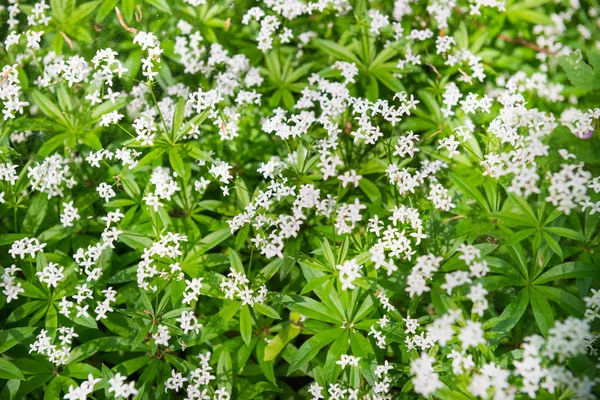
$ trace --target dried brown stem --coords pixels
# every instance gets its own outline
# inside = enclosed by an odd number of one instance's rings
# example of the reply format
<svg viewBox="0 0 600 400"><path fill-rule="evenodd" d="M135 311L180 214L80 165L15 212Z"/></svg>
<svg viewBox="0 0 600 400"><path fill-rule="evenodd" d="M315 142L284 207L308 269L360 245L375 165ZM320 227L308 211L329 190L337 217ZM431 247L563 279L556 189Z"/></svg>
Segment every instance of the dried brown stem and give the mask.
<svg viewBox="0 0 600 400"><path fill-rule="evenodd" d="M544 53L551 55L556 55L556 53L547 49L541 47L537 45L522 38L513 38L503 34L498 34L496 38L515 44L527 47L536 51Z"/></svg>
<svg viewBox="0 0 600 400"><path fill-rule="evenodd" d="M421 139L421 141L424 141L429 139L435 136L443 131L443 126L442 128L428 136Z"/></svg>
<svg viewBox="0 0 600 400"><path fill-rule="evenodd" d="M432 68L433 71L441 78L442 76L438 71L436 67L433 65L429 63L425 64Z"/></svg>
<svg viewBox="0 0 600 400"><path fill-rule="evenodd" d="M74 49L74 45L70 38L64 33L64 32L60 31L59 32L62 36L65 41L69 46L72 49Z"/></svg>
<svg viewBox="0 0 600 400"><path fill-rule="evenodd" d="M12 72L13 68L12 65L2 76L0 79L0 84L4 82L8 77L11 72Z"/></svg>
<svg viewBox="0 0 600 400"><path fill-rule="evenodd" d="M129 27L125 22L121 13L118 7L115 7L118 19L122 27L129 32L132 33L136 34L137 32L138 31L134 28Z"/></svg>
<svg viewBox="0 0 600 400"><path fill-rule="evenodd" d="M142 10L140 5L139 4L135 7L137 8L137 12L135 12L135 16L136 20L138 23L142 21L143 15Z"/></svg>
<svg viewBox="0 0 600 400"><path fill-rule="evenodd" d="M543 48L537 45L522 38L514 38L501 33L496 36L499 39L515 44L527 47L536 51L544 53L551 55L556 55L556 53L548 49ZM480 29L485 29L486 27L477 21L473 19L472 23ZM453 8L460 16L464 15L464 12L457 7Z"/></svg>
<svg viewBox="0 0 600 400"><path fill-rule="evenodd" d="M472 87L473 83L471 77L459 68L458 69L458 70L465 78Z"/></svg>

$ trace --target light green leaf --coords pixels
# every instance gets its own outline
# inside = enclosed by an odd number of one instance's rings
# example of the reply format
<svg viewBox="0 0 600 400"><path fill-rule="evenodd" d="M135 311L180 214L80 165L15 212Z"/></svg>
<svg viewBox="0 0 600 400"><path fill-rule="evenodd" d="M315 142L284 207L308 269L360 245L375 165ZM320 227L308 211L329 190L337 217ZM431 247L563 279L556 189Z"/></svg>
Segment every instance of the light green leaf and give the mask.
<svg viewBox="0 0 600 400"><path fill-rule="evenodd" d="M288 375L308 364L318 353L322 348L332 342L343 333L343 330L339 328L332 328L334 329L327 330L317 334L306 341L299 349L294 359L290 364L288 371Z"/></svg>
<svg viewBox="0 0 600 400"><path fill-rule="evenodd" d="M8 350L17 344L30 337L36 329L35 327L18 327L0 331L0 354Z"/></svg>
<svg viewBox="0 0 600 400"><path fill-rule="evenodd" d="M0 358L0 379L7 379L26 380L19 368L12 363L7 360L3 358Z"/></svg>
<svg viewBox="0 0 600 400"><path fill-rule="evenodd" d="M177 147L173 147L169 152L169 157L170 163L172 167L177 173L181 177L185 176L185 166L180 149Z"/></svg>
<svg viewBox="0 0 600 400"><path fill-rule="evenodd" d="M578 278L595 277L596 279L600 278L600 267L580 262L568 262L556 266L547 271L534 280L534 284L541 284L562 279Z"/></svg>
<svg viewBox="0 0 600 400"><path fill-rule="evenodd" d="M37 90L32 90L32 98L34 102L40 109L44 114L58 122L66 126L70 126L66 118L56 104L53 103L51 99Z"/></svg>
<svg viewBox="0 0 600 400"><path fill-rule="evenodd" d="M252 334L252 318L249 307L248 305L244 305L241 310L240 317L240 333L243 339L247 346L249 346L251 340Z"/></svg>
<svg viewBox="0 0 600 400"><path fill-rule="evenodd" d="M301 331L300 320L300 315L296 313L292 313L289 324L285 325L283 329L265 346L264 353L264 361L270 361L275 359L289 342L299 335Z"/></svg>
<svg viewBox="0 0 600 400"><path fill-rule="evenodd" d="M540 293L535 287L530 290L530 301L535 319L538 326L541 332L546 337L549 329L554 326L554 317L553 312L544 295Z"/></svg>
<svg viewBox="0 0 600 400"><path fill-rule="evenodd" d="M486 322L486 326L491 326L493 331L508 333L516 324L517 324L526 310L529 303L529 288L524 288L519 293L504 310L500 316L489 320Z"/></svg>
<svg viewBox="0 0 600 400"><path fill-rule="evenodd" d="M560 227L545 227L544 230L570 239L578 241L582 241L585 240L585 236L580 232L571 229Z"/></svg>
<svg viewBox="0 0 600 400"><path fill-rule="evenodd" d="M48 206L48 196L43 193L38 193L32 200L25 216L22 227L24 231L34 235L36 234L44 219Z"/></svg>
<svg viewBox="0 0 600 400"><path fill-rule="evenodd" d="M170 7L166 0L143 0L147 3L155 7L159 10L165 12L169 14L172 14Z"/></svg>
<svg viewBox="0 0 600 400"><path fill-rule="evenodd" d="M356 55L347 48L335 42L328 40L317 38L311 41L326 54L331 54L336 58L343 61L354 63L359 67L363 67L363 65Z"/></svg>

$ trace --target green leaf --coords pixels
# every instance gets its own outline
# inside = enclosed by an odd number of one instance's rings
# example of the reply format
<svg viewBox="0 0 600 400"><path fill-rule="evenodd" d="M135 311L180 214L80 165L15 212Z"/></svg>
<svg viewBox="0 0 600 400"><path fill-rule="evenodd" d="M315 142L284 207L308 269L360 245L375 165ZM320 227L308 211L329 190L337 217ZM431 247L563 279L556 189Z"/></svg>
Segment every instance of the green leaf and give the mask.
<svg viewBox="0 0 600 400"><path fill-rule="evenodd" d="M534 288L547 298L558 304L562 308L570 314L579 318L583 318L586 307L584 302L577 297L569 293L563 289L546 286L534 286Z"/></svg>
<svg viewBox="0 0 600 400"><path fill-rule="evenodd" d="M62 377L62 378L57 376L50 381L46 387L44 391L44 400L53 400L58 399L60 398L61 388L61 379L66 379L66 377Z"/></svg>
<svg viewBox="0 0 600 400"><path fill-rule="evenodd" d="M247 400L257 398L261 394L265 392L278 392L280 393L284 391L280 389L272 383L263 381L253 384L241 393L239 397L240 400ZM265 397L260 396L264 399Z"/></svg>
<svg viewBox="0 0 600 400"><path fill-rule="evenodd" d="M118 4L120 0L103 0L102 4L98 10L96 14L96 23L100 23L107 16L112 12L114 11L114 7Z"/></svg>
<svg viewBox="0 0 600 400"><path fill-rule="evenodd" d="M185 98L181 97L177 102L173 116L172 123L172 134L174 138L182 126L185 114L185 106L186 102Z"/></svg>
<svg viewBox="0 0 600 400"><path fill-rule="evenodd" d="M372 74L367 74L364 78L366 82L366 88L365 92L367 99L371 101L372 102L376 102L379 98L379 86L377 80Z"/></svg>
<svg viewBox="0 0 600 400"><path fill-rule="evenodd" d="M438 398L441 400L469 400L472 398L456 390L453 390L448 387L444 387L435 391L434 396L434 398Z"/></svg>
<svg viewBox="0 0 600 400"><path fill-rule="evenodd" d="M147 3L155 7L159 10L165 12L169 14L172 14L170 7L166 0L143 0Z"/></svg>
<svg viewBox="0 0 600 400"><path fill-rule="evenodd" d="M50 98L43 94L37 90L32 90L32 98L34 102L40 109L44 114L58 122L66 126L70 126L66 118L56 104L51 101Z"/></svg>
<svg viewBox="0 0 600 400"><path fill-rule="evenodd" d="M48 299L49 295L29 281L23 281L25 282L21 282L22 287L24 290L23 295L26 297L38 299Z"/></svg>
<svg viewBox="0 0 600 400"><path fill-rule="evenodd" d="M10 323L18 321L27 316L33 313L39 309L43 306L47 305L47 301L30 301L18 307L8 316L6 322Z"/></svg>
<svg viewBox="0 0 600 400"><path fill-rule="evenodd" d="M200 240L194 247L193 251L189 253L184 262L190 262L194 259L198 257L219 244L225 240L231 235L231 231L229 227L216 231L211 233Z"/></svg>
<svg viewBox="0 0 600 400"><path fill-rule="evenodd" d="M300 294L302 295L308 293L313 290L317 288L322 288L324 284L328 282L333 277L330 275L322 275L322 276L315 278L311 280L305 285L304 286Z"/></svg>
<svg viewBox="0 0 600 400"><path fill-rule="evenodd" d="M571 229L559 227L545 227L544 230L570 239L578 241L582 241L585 240L585 236L580 232Z"/></svg>
<svg viewBox="0 0 600 400"><path fill-rule="evenodd" d="M235 187L237 199L241 208L247 207L250 202L250 195L247 186L245 182L239 175L236 179Z"/></svg>
<svg viewBox="0 0 600 400"><path fill-rule="evenodd" d="M45 328L48 330L52 331L58 328L58 316L56 307L52 304L50 304L46 312L45 319Z"/></svg>
<svg viewBox="0 0 600 400"><path fill-rule="evenodd" d="M89 1L79 5L71 15L71 19L69 22L70 24L74 24L82 20L92 13L96 7L103 1L100 0L94 1Z"/></svg>
<svg viewBox="0 0 600 400"><path fill-rule="evenodd" d="M371 62L370 67L371 70L376 69L376 67L381 65L385 63L393 57L398 54L398 50L394 45L390 45L379 52L373 61Z"/></svg>
<svg viewBox="0 0 600 400"><path fill-rule="evenodd" d="M288 375L297 370L307 365L318 353L323 347L334 341L337 337L343 333L343 330L339 328L333 328L317 334L306 341L298 350L294 359L290 364L288 371Z"/></svg>
<svg viewBox="0 0 600 400"><path fill-rule="evenodd" d="M442 116L441 111L438 103L434 96L427 90L423 89L419 89L417 92L419 97L429 112L430 116L435 121L442 121Z"/></svg>
<svg viewBox="0 0 600 400"><path fill-rule="evenodd" d="M113 102L108 100L94 107L91 112L90 117L91 121L95 122L100 120L103 115L120 109L124 107L131 102L129 99L121 98Z"/></svg>
<svg viewBox="0 0 600 400"><path fill-rule="evenodd" d="M451 182L465 195L470 199L474 199L483 209L489 212L490 210L489 206L487 202L479 190L476 189L469 180L459 176L452 173L448 173L448 177Z"/></svg>
<svg viewBox="0 0 600 400"><path fill-rule="evenodd" d="M559 65L561 66L566 73L568 78L571 83L578 88L588 90L592 90L600 88L600 81L597 76L599 71L595 71L589 64L582 60L581 54L573 53L569 55L560 57L558 60Z"/></svg>
<svg viewBox="0 0 600 400"><path fill-rule="evenodd" d="M37 154L41 156L46 156L53 152L55 149L64 144L65 141L70 137L70 133L63 133L54 136L45 142L40 148Z"/></svg>
<svg viewBox="0 0 600 400"><path fill-rule="evenodd" d="M30 337L36 329L35 327L20 327L16 328L13 328L1 331L0 334L0 354L8 350L17 344Z"/></svg>
<svg viewBox="0 0 600 400"><path fill-rule="evenodd" d="M229 256L230 264L232 269L239 273L244 273L244 268L241 259L239 255L235 250L231 249L229 249L230 253Z"/></svg>
<svg viewBox="0 0 600 400"><path fill-rule="evenodd" d="M529 274L527 258L525 253L522 247L518 243L513 245L508 245L507 248L509 255L516 265L517 269L525 280L529 280Z"/></svg>
<svg viewBox="0 0 600 400"><path fill-rule="evenodd" d="M212 317L206 326L203 330L201 335L198 342L205 342L209 340L218 336L223 328L235 315L241 306L241 302L237 301L231 303L222 309L217 314Z"/></svg>
<svg viewBox="0 0 600 400"><path fill-rule="evenodd" d="M522 286L523 282L515 281L514 277L510 276L494 275L489 275L479 280L488 292L495 291L507 287L518 286Z"/></svg>
<svg viewBox="0 0 600 400"><path fill-rule="evenodd" d="M341 371L341 367L337 363L340 359L343 354L347 354L348 347L349 343L349 335L347 331L344 331L334 342L331 346L327 354L324 370L326 377L327 381L332 382L336 381Z"/></svg>
<svg viewBox="0 0 600 400"><path fill-rule="evenodd" d="M521 230L514 234L510 236L506 242L506 244L514 244L518 243L534 234L538 231L536 228L531 228L527 229Z"/></svg>
<svg viewBox="0 0 600 400"><path fill-rule="evenodd" d="M127 338L115 336L109 336L91 340L90 340L82 344L71 351L68 364L80 362L90 357L100 351L107 352L122 351L126 351L130 352L134 351L139 352L147 352L150 347L140 344L136 350L132 350L132 345L133 341Z"/></svg>
<svg viewBox="0 0 600 400"><path fill-rule="evenodd" d="M359 365L360 372L365 378L370 385L374 385L376 379L372 371L368 366L375 360L375 351L370 341L362 335L358 330L350 334L350 342L353 355L354 354L361 358ZM358 376L356 376L356 381L359 381ZM356 374L359 371L355 371Z"/></svg>
<svg viewBox="0 0 600 400"><path fill-rule="evenodd" d="M65 85L58 85L56 91L59 103L60 108L65 111L70 111L73 107L69 93L68 93Z"/></svg>
<svg viewBox="0 0 600 400"><path fill-rule="evenodd" d="M539 25L552 25L553 23L549 16L545 13L541 11L531 10L516 10L508 13L509 20L515 21L520 20Z"/></svg>
<svg viewBox="0 0 600 400"><path fill-rule="evenodd" d="M91 365L84 363L74 363L76 364L71 364L66 367L63 371L63 375L78 379L87 379L88 375L91 374L95 376L101 375L101 371ZM147 363L147 356L146 361Z"/></svg>
<svg viewBox="0 0 600 400"><path fill-rule="evenodd" d="M240 319L240 333L243 339L247 346L249 346L251 340L252 334L252 318L249 307L248 305L244 305L241 310Z"/></svg>
<svg viewBox="0 0 600 400"><path fill-rule="evenodd" d="M541 332L546 337L549 329L554 326L554 317L553 312L544 295L540 293L535 287L530 290L530 301L535 319L538 326Z"/></svg>
<svg viewBox="0 0 600 400"><path fill-rule="evenodd" d="M339 318L335 317L337 313L333 311L328 307L321 303L309 297L297 296L285 296L284 300L287 308L309 318L331 323L338 324L343 322Z"/></svg>
<svg viewBox="0 0 600 400"><path fill-rule="evenodd" d="M517 324L526 310L529 303L529 288L524 288L519 293L504 310L500 316L487 321L486 325L490 325L494 331L507 333Z"/></svg>
<svg viewBox="0 0 600 400"><path fill-rule="evenodd" d="M97 150L101 150L103 147L99 137L99 133L93 130L88 133L84 135L79 136L79 139L85 144L91 148Z"/></svg>
<svg viewBox="0 0 600 400"><path fill-rule="evenodd" d="M185 124L180 130L179 135L178 133L178 138L188 133L192 129L192 125L200 126L206 119L209 115L210 109L196 115L192 119L188 120ZM190 156L203 159L208 160L206 153L201 152L199 149L195 148L196 153L190 151ZM199 156L202 154L202 157Z"/></svg>
<svg viewBox="0 0 600 400"><path fill-rule="evenodd" d="M177 173L179 176L184 177L185 175L185 165L179 148L177 147L173 147L169 152L169 157L170 163L172 167Z"/></svg>
<svg viewBox="0 0 600 400"><path fill-rule="evenodd" d="M556 266L547 271L534 280L534 284L542 284L562 279L595 277L596 279L600 278L600 267L592 265L581 262L568 262Z"/></svg>
<svg viewBox="0 0 600 400"><path fill-rule="evenodd" d="M507 226L514 227L519 227L523 226L536 227L536 223L527 218L525 215L504 211L495 211L497 212L492 212L488 214L491 218L496 218L504 222ZM538 228L533 228L536 230Z"/></svg>
<svg viewBox="0 0 600 400"><path fill-rule="evenodd" d="M19 368L12 363L7 360L3 358L0 358L0 379L7 379L26 380Z"/></svg>
<svg viewBox="0 0 600 400"><path fill-rule="evenodd" d="M11 244L16 241L24 238L28 236L27 234L21 233L6 233L0 235L0 246L5 246Z"/></svg>
<svg viewBox="0 0 600 400"><path fill-rule="evenodd" d="M394 93L404 92L406 89L400 80L387 71L379 70L375 70L371 72L376 78L380 82Z"/></svg>
<svg viewBox="0 0 600 400"><path fill-rule="evenodd" d="M141 196L141 192L139 186L136 181L134 175L130 174L123 174L121 181L123 188L129 196L133 199L137 199Z"/></svg>
<svg viewBox="0 0 600 400"><path fill-rule="evenodd" d="M28 209L22 226L24 231L34 235L36 234L44 219L48 206L48 197L45 193L40 193L33 198Z"/></svg>
<svg viewBox="0 0 600 400"><path fill-rule="evenodd" d="M536 226L538 221L535 214L533 210L526 200L526 199L521 196L513 195L515 194L510 194L509 197L517 206L524 215Z"/></svg>
<svg viewBox="0 0 600 400"><path fill-rule="evenodd" d="M147 154L141 159L133 170L133 172L137 172L138 171L144 166L152 163L161 157L165 150L164 148L158 148L151 151Z"/></svg>
<svg viewBox="0 0 600 400"><path fill-rule="evenodd" d="M271 307L267 305L259 303L255 303L253 306L253 309L258 312L270 318L275 319L281 319L280 315Z"/></svg>
<svg viewBox="0 0 600 400"><path fill-rule="evenodd" d="M260 368L263 374L271 383L276 384L277 382L274 372L274 361L265 361L265 352L266 344L264 340L259 340L256 346L256 357L259 363Z"/></svg>
<svg viewBox="0 0 600 400"><path fill-rule="evenodd" d="M228 349L224 349L220 354L217 366L217 378L220 387L225 387L230 394L232 389L233 383L233 371L231 355Z"/></svg>
<svg viewBox="0 0 600 400"><path fill-rule="evenodd" d="M328 40L318 38L312 39L312 43L322 50L326 54L330 54L337 59L348 62L355 63L359 68L364 66L363 65L360 60L347 48L335 42Z"/></svg>
<svg viewBox="0 0 600 400"><path fill-rule="evenodd" d="M359 182L359 186L373 204L381 204L381 193L376 185L369 180L363 177Z"/></svg>
<svg viewBox="0 0 600 400"><path fill-rule="evenodd" d="M297 321L290 321L290 323L284 326L282 330L265 346L264 353L264 361L270 361L275 359L281 352L286 345L292 340L300 334L302 328L298 325L299 321L299 317Z"/></svg>
<svg viewBox="0 0 600 400"><path fill-rule="evenodd" d="M545 240L548 245L552 250L555 253L561 258L561 261L564 257L563 254L562 249L559 244L551 235L544 231L542 231L542 234Z"/></svg>

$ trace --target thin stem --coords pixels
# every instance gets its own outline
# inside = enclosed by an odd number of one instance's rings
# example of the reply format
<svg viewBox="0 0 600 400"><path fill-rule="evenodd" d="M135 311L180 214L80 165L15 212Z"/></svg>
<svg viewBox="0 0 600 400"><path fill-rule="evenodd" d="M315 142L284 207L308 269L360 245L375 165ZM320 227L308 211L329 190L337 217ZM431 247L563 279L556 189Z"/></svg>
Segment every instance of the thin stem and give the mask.
<svg viewBox="0 0 600 400"><path fill-rule="evenodd" d="M155 105L157 108L159 116L164 126L165 130L165 131L168 135L169 130L166 123L162 113L158 104L157 100L153 91L152 85L149 81L148 85L150 92L151 95Z"/></svg>
<svg viewBox="0 0 600 400"><path fill-rule="evenodd" d="M119 128L125 132L134 139L136 139L136 135L135 137L133 134L123 127L118 123L115 124L119 127Z"/></svg>

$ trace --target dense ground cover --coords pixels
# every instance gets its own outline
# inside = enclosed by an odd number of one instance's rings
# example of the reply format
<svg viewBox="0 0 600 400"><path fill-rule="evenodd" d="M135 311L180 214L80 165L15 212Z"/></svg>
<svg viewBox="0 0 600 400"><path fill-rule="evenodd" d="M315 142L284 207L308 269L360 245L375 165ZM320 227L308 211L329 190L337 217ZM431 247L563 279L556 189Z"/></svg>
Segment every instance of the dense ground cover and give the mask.
<svg viewBox="0 0 600 400"><path fill-rule="evenodd" d="M0 7L0 109L0 398L5 399L112 398L263 399L594 399L599 392L597 341L600 324L600 228L600 20L597 0L434 0L424 1L306 0L226 1L110 0L6 0Z"/></svg>

